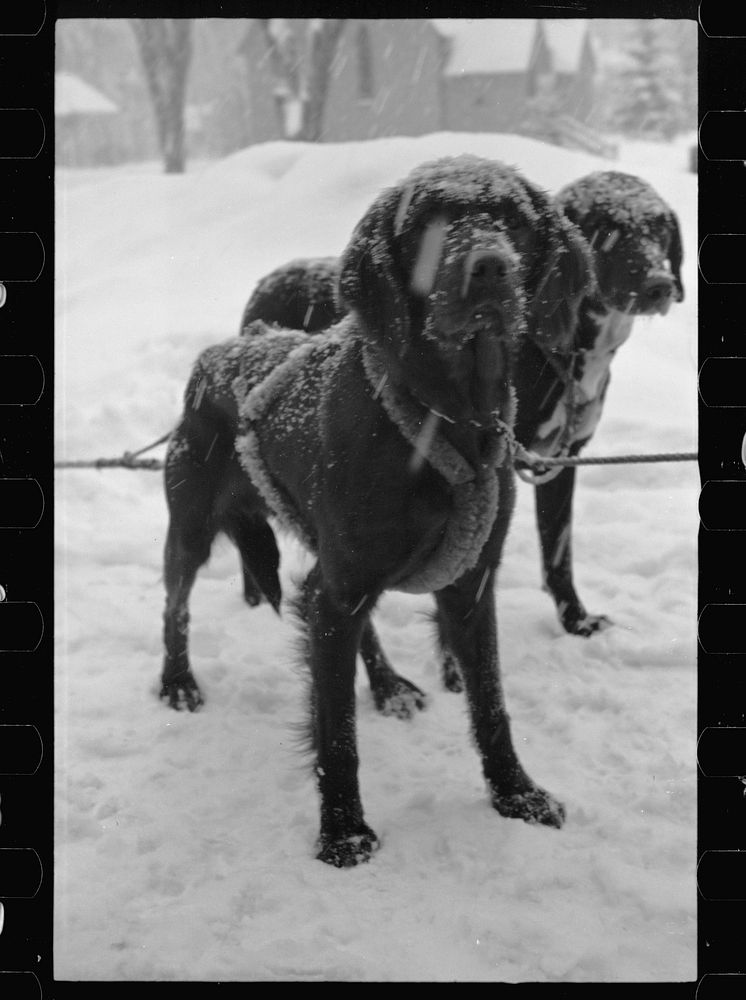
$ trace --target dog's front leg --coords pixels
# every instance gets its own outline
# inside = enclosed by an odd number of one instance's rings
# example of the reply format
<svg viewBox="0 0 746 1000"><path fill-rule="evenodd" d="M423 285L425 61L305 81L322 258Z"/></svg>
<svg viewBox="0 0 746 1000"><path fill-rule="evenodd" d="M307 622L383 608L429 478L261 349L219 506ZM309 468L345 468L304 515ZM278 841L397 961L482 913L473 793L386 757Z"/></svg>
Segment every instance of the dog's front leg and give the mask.
<svg viewBox="0 0 746 1000"><path fill-rule="evenodd" d="M347 608L333 599L317 568L309 575L305 590L305 611L312 676L312 732L316 761L315 769L321 800L321 820L318 859L338 867L350 867L368 860L378 845L377 837L364 821L358 783L358 758L356 740L354 679L360 637L370 605Z"/></svg>
<svg viewBox="0 0 746 1000"><path fill-rule="evenodd" d="M499 671L494 588L495 569L483 566L464 575L457 583L438 592L436 598L442 627L449 646L457 658L462 674L469 704L473 732L495 809L503 815L559 828L564 820L564 807L550 794L535 784L523 769L512 743L509 719L505 706Z"/></svg>
<svg viewBox="0 0 746 1000"><path fill-rule="evenodd" d="M554 599L560 620L566 631L572 634L587 637L611 624L611 620L604 615L592 615L587 612L574 587L572 560L572 507L576 472L575 467L566 467L553 479L536 487L535 494L536 516L541 548L544 587Z"/></svg>

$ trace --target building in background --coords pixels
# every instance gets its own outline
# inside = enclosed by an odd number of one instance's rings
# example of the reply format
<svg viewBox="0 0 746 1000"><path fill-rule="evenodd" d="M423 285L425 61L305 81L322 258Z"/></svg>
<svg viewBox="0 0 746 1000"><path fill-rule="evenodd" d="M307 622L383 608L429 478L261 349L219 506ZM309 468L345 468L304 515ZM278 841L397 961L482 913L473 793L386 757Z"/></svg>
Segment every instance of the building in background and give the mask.
<svg viewBox="0 0 746 1000"><path fill-rule="evenodd" d="M522 132L534 102L543 98L551 99L557 111L586 122L592 114L595 96L596 58L587 20L540 21L525 19L511 19L483 22L476 20L440 19L434 22L446 41L447 51L444 67L444 125L449 130Z"/></svg>
<svg viewBox="0 0 746 1000"><path fill-rule="evenodd" d="M332 68L324 118L324 136L327 141L356 140L395 135L418 135L441 130L444 126L443 73L445 52L443 39L432 21L420 19L348 19L341 36Z"/></svg>
<svg viewBox="0 0 746 1000"><path fill-rule="evenodd" d="M542 133L543 125L551 125L552 133L544 137L564 142L556 116L584 125L592 114L595 98L596 56L586 20L478 19L385 19L367 18L346 20L331 69L322 133L326 141L342 141L396 135L417 135L435 131L500 131ZM244 44L249 78L249 98L252 141L292 137L292 117L284 103L290 99L281 80L271 80L272 67L263 33L250 25ZM573 135L566 135L567 144L575 144Z"/></svg>
<svg viewBox="0 0 746 1000"><path fill-rule="evenodd" d="M395 135L418 135L436 131L514 132L611 156L614 150L602 131L627 133L618 126L631 89L630 74L643 75L633 57L644 22L628 19L413 19L357 18L345 20L330 67L321 131L321 140L339 142ZM289 65L297 79L282 79L261 24L252 19L204 18L195 20L193 57L185 105L190 157L215 158L256 143L298 137L311 34L320 22L312 19L273 19L269 24L291 47ZM58 161L78 165L151 159L159 156L153 112L130 23L125 19L58 19L56 31L56 69L95 89L116 108L108 113L81 105L76 111L61 111L58 120ZM661 54L653 70L683 99L683 114L677 118L666 108L662 113L674 132L696 129L696 22L652 20Z"/></svg>
<svg viewBox="0 0 746 1000"><path fill-rule="evenodd" d="M68 72L56 72L55 77L55 103L56 159L62 165L79 166L112 162L111 151L117 140L117 134L121 124L117 105L94 87L76 75Z"/></svg>

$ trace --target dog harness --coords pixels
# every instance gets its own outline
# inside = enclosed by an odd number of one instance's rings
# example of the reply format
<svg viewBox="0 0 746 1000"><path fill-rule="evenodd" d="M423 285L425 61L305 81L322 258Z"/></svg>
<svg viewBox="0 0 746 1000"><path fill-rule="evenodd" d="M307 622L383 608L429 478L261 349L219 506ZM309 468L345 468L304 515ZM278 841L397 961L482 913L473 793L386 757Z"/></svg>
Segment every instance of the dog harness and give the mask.
<svg viewBox="0 0 746 1000"><path fill-rule="evenodd" d="M453 511L440 544L425 563L406 579L395 585L394 589L410 593L421 593L437 591L450 584L475 566L492 531L497 514L498 500L497 469L503 465L508 454L508 441L500 429L496 428L477 471L436 428L423 457L451 486L453 498ZM410 397L396 391L386 377L386 370L378 356L369 345L363 344L363 365L370 385L380 397L384 410L403 436L416 451L420 449L427 414ZM515 397L511 390L507 412L501 416L502 425L511 428L515 418Z"/></svg>
<svg viewBox="0 0 746 1000"><path fill-rule="evenodd" d="M353 362L353 354L362 351L363 365L372 395L415 452L422 449L423 427L430 414L387 383L384 365L371 346L364 344L344 322L331 333L311 338L270 332L257 336L240 338L244 348L239 373L232 386L240 416L236 447L240 463L283 528L293 533L311 551L318 549L310 509L301 509L274 476L266 459L269 447L291 437L293 448L321 458L323 435L321 423L322 400L334 392L338 365ZM391 583L388 588L409 593L434 592L454 582L476 565L494 526L498 502L497 471L508 455L506 435L497 427L478 470L474 469L435 427L423 458L450 486L454 506L438 545L412 573ZM507 413L501 415L506 427L513 425L516 403L511 395Z"/></svg>
<svg viewBox="0 0 746 1000"><path fill-rule="evenodd" d="M516 471L520 478L535 485L551 481L562 471L563 466L558 465L541 472L541 458L564 458L576 442L586 440L593 434L599 422L610 377L610 366L617 348L629 337L633 322L632 316L613 310L601 312L588 310L587 317L592 323L596 332L593 343L585 348L578 347L559 356L537 343L548 364L552 367L564 388L550 416L538 427L530 444L530 450L518 447Z"/></svg>

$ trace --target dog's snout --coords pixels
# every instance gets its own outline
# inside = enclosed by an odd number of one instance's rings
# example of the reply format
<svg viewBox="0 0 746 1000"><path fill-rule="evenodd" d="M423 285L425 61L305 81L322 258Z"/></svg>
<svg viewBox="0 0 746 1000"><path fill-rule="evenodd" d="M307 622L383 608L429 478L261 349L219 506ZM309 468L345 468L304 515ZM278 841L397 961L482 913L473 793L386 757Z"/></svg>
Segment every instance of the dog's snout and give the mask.
<svg viewBox="0 0 746 1000"><path fill-rule="evenodd" d="M502 283L511 277L515 268L514 260L509 252L496 248L473 250L466 259L463 289L463 294L471 293L491 293L499 289Z"/></svg>
<svg viewBox="0 0 746 1000"><path fill-rule="evenodd" d="M645 305L665 311L671 303L675 292L675 282L671 274L665 271L655 271L648 274L641 292L641 297Z"/></svg>

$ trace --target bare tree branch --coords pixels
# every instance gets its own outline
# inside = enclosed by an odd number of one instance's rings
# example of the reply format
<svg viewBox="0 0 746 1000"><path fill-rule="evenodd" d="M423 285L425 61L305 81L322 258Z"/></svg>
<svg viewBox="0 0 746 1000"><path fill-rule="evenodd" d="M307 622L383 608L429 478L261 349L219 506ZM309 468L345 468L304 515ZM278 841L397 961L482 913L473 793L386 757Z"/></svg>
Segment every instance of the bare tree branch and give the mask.
<svg viewBox="0 0 746 1000"><path fill-rule="evenodd" d="M338 42L345 24L345 19L324 19L311 29L311 38L309 54L307 97L304 107L302 133L301 137L307 141L320 141L323 133L323 119L328 91L331 69Z"/></svg>
<svg viewBox="0 0 746 1000"><path fill-rule="evenodd" d="M345 19L287 19L283 24L281 19L257 19L268 53L273 75L280 85L283 93L277 107L281 132L284 137L318 142L323 136L323 120L332 64L340 37L345 24ZM299 128L292 135L288 133L288 102L296 102L300 108Z"/></svg>
<svg viewBox="0 0 746 1000"><path fill-rule="evenodd" d="M191 19L131 19L131 24L138 46L153 104L159 141L167 174L184 172L186 160L184 113L187 81L193 46L193 23Z"/></svg>

